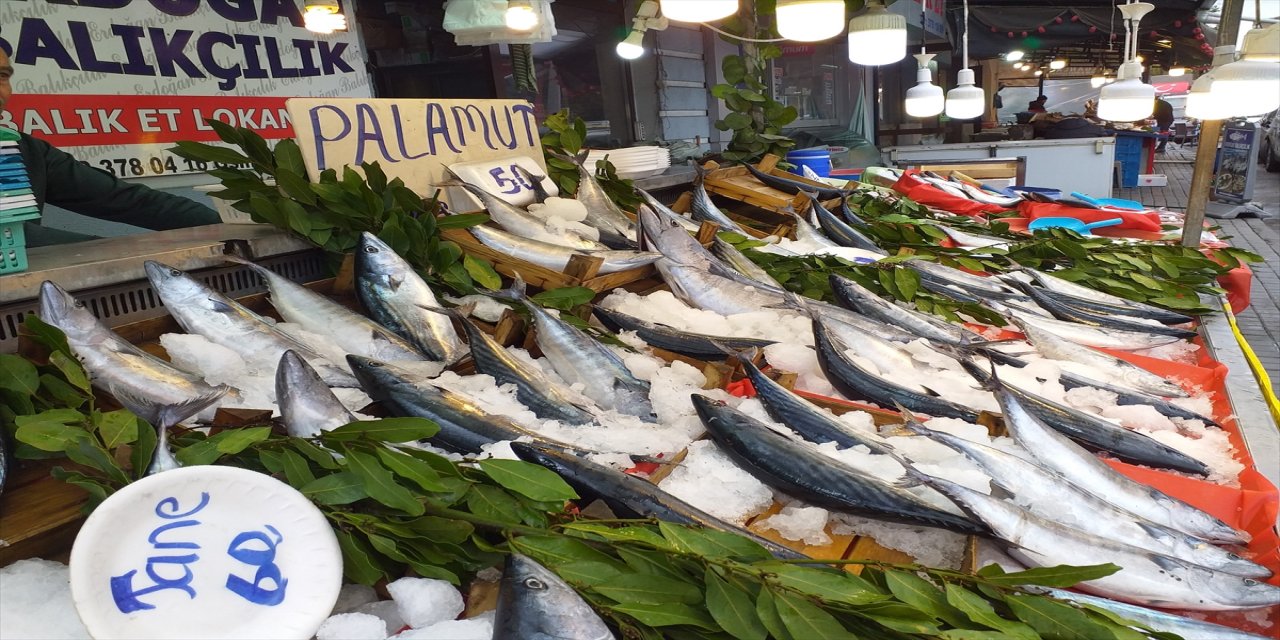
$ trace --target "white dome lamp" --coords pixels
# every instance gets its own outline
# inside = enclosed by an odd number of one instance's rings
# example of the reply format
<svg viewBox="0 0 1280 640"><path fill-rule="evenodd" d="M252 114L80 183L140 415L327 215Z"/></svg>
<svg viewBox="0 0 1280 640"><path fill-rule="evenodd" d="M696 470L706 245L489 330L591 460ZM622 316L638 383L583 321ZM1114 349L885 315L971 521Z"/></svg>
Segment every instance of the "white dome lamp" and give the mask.
<svg viewBox="0 0 1280 640"><path fill-rule="evenodd" d="M516 31L531 31L539 25L540 18L533 5L531 0L508 0L508 6L504 14L504 21L507 28Z"/></svg>
<svg viewBox="0 0 1280 640"><path fill-rule="evenodd" d="M1218 69L1213 69L1199 77L1192 83L1188 93L1185 108L1186 115L1199 120L1220 120L1230 116L1226 113L1225 105L1220 104L1211 90Z"/></svg>
<svg viewBox="0 0 1280 640"><path fill-rule="evenodd" d="M843 0L778 0L776 4L776 25L779 35L790 40L805 42L813 42L825 40L839 35L845 26L845 4Z"/></svg>
<svg viewBox="0 0 1280 640"><path fill-rule="evenodd" d="M878 66L897 62L905 58L907 43L907 28L905 16L889 12L879 0L873 2L869 0L865 11L850 20L848 30L848 54L851 62L867 66Z"/></svg>
<svg viewBox="0 0 1280 640"><path fill-rule="evenodd" d="M1132 2L1118 7L1124 17L1126 33L1125 44L1125 61L1117 71L1117 81L1101 88L1097 114L1099 118L1116 122L1130 122L1144 119L1150 116L1154 110L1155 88L1141 81L1143 66L1137 55L1137 26L1142 17L1154 9L1154 5L1146 2Z"/></svg>
<svg viewBox="0 0 1280 640"><path fill-rule="evenodd" d="M1213 101L1224 108L1230 116L1250 116L1263 114L1280 107L1280 23L1275 23L1265 28L1255 28L1245 34L1240 59L1215 69L1212 84Z"/></svg>
<svg viewBox="0 0 1280 640"><path fill-rule="evenodd" d="M739 10L739 0L661 0L661 7L662 15L672 21L700 23L718 20L734 14Z"/></svg>
<svg viewBox="0 0 1280 640"><path fill-rule="evenodd" d="M627 37L616 45L616 52L619 57L628 60L637 59L644 55L645 51L643 44L644 35L647 30L665 30L669 25L668 18L658 16L659 6L655 0L645 0L638 9L636 15L633 19L633 27Z"/></svg>
<svg viewBox="0 0 1280 640"><path fill-rule="evenodd" d="M968 47L968 37L969 9L967 0L964 0L964 29L962 37L963 49L963 67L957 72L957 86L947 92L945 110L947 117L954 119L970 119L982 116L986 103L985 93L982 89L975 86L975 76L973 70L969 68Z"/></svg>
<svg viewBox="0 0 1280 640"><path fill-rule="evenodd" d="M943 90L932 82L932 77L929 65L935 54L921 53L914 56L918 61L917 80L918 84L908 89L905 95L904 107L907 114L914 117L929 117L936 116L944 110L945 98Z"/></svg>

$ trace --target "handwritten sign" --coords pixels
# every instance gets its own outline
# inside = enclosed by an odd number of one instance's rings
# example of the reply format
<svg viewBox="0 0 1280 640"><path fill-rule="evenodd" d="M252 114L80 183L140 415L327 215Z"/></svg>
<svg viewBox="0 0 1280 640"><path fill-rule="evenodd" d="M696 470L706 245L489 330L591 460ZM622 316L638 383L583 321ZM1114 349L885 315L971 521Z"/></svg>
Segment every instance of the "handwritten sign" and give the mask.
<svg viewBox="0 0 1280 640"><path fill-rule="evenodd" d="M429 194L438 183L447 179L445 167L456 163L504 158L523 155L534 158L542 172L544 168L537 121L531 103L515 100L344 99L292 98L286 104L311 180L316 181L322 171L377 161L389 178L401 177L407 186L424 195Z"/></svg>
<svg viewBox="0 0 1280 640"><path fill-rule="evenodd" d="M276 638L309 638L328 613L340 588L342 564L335 537L319 511L301 494L273 478L250 471L224 467L188 467L147 477L112 496L91 516L77 538L71 557L72 589L77 608L90 633L97 638L247 637Z"/></svg>
<svg viewBox="0 0 1280 640"><path fill-rule="evenodd" d="M558 196L558 188L554 181L547 177L542 167L535 159L523 155L471 162L457 163L449 166L450 172L465 182L479 187L491 194L513 205L524 207L536 202L535 178L541 177L542 188L551 196ZM484 207L474 195L462 189L454 187L447 191L446 200L458 211L480 210Z"/></svg>

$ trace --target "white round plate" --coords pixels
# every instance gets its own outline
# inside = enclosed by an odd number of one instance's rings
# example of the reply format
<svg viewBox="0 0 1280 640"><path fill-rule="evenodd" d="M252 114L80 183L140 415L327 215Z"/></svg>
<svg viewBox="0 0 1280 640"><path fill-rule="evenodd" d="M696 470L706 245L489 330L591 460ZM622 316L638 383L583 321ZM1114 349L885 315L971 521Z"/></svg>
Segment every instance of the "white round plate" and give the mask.
<svg viewBox="0 0 1280 640"><path fill-rule="evenodd" d="M333 610L342 581L342 560L336 537L322 513L302 494L270 476L243 469L220 466L192 466L163 472L132 483L106 500L90 515L75 540L70 559L70 580L74 604L89 634L95 639L194 639L237 638L307 640Z"/></svg>

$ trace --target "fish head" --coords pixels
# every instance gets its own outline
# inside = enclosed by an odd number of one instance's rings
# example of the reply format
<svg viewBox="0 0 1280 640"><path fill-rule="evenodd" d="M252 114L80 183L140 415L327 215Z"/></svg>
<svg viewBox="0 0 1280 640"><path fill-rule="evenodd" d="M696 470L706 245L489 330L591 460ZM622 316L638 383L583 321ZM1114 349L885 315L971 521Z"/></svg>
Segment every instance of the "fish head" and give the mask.
<svg viewBox="0 0 1280 640"><path fill-rule="evenodd" d="M39 297L39 316L41 320L62 330L72 342L78 342L101 330L102 325L84 303L76 299L54 282L45 280L41 286Z"/></svg>
<svg viewBox="0 0 1280 640"><path fill-rule="evenodd" d="M378 360L354 354L347 354L346 359L351 370L365 392L369 394L372 399L379 401L386 399L396 390L409 385L408 381L398 374L394 367Z"/></svg>
<svg viewBox="0 0 1280 640"><path fill-rule="evenodd" d="M1219 572L1213 579L1204 579L1196 592L1202 601L1229 605L1233 608L1254 608L1274 606L1280 603L1280 588L1259 580L1226 575ZM1197 576L1202 575L1206 578L1215 572L1197 572Z"/></svg>
<svg viewBox="0 0 1280 640"><path fill-rule="evenodd" d="M558 449L534 442L513 441L509 444L513 452L523 461L539 465L563 475L569 471L564 460L565 453Z"/></svg>
<svg viewBox="0 0 1280 640"><path fill-rule="evenodd" d="M407 268L403 260L386 242L369 232L362 232L356 251L356 262L358 275L365 276L376 274L395 279Z"/></svg>
<svg viewBox="0 0 1280 640"><path fill-rule="evenodd" d="M500 588L495 625L495 637L560 638L604 639L614 637L606 625L574 590L554 573L529 557L519 554L511 554L506 560Z"/></svg>
<svg viewBox="0 0 1280 640"><path fill-rule="evenodd" d="M184 304L191 304L208 298L209 290L206 286L181 270L155 261L145 261L144 267L148 280L167 306L178 306Z"/></svg>

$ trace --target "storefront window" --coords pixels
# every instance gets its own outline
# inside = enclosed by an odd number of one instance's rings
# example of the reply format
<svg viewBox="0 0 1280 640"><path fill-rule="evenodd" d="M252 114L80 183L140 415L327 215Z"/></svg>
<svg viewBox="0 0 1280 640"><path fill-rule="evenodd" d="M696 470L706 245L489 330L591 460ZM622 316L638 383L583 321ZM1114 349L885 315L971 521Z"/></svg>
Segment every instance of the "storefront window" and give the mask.
<svg viewBox="0 0 1280 640"><path fill-rule="evenodd" d="M800 116L790 127L814 127L847 124L851 109L850 95L858 89L852 85L861 82L858 73L849 73L852 63L848 62L844 44L826 43L828 44L786 45L782 47L782 56L773 61L773 91L775 99L786 105L795 107Z"/></svg>

